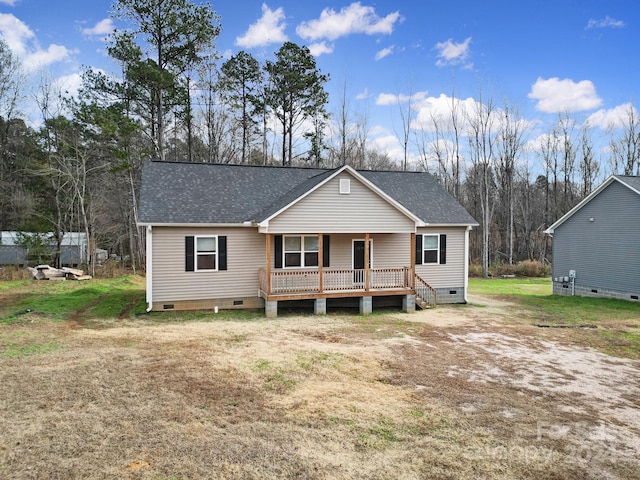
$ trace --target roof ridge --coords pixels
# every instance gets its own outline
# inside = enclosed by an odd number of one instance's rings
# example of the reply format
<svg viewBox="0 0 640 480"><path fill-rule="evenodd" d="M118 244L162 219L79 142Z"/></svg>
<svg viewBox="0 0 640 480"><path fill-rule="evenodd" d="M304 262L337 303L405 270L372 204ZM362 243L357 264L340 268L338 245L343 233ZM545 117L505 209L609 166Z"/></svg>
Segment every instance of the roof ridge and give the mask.
<svg viewBox="0 0 640 480"><path fill-rule="evenodd" d="M296 166L270 165L242 164L210 162L188 162L169 160L148 159L148 162L159 164L185 165L196 166L200 165L203 166L230 167L260 168L271 169L286 169L309 170L315 170L323 172L332 169L328 168L305 166Z"/></svg>

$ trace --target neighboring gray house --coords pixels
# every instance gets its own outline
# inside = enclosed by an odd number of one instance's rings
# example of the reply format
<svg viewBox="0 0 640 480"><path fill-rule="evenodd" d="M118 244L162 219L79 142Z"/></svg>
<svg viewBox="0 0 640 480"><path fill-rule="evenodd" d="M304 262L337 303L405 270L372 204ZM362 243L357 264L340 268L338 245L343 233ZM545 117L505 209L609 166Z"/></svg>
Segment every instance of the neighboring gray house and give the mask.
<svg viewBox="0 0 640 480"><path fill-rule="evenodd" d="M68 232L63 234L63 238L60 247L60 256L61 264L65 266L74 266L83 264L87 262L87 241L86 234L79 232ZM25 254L24 248L18 245L19 232L11 231L2 231L0 234L0 265L7 265L22 266L26 265ZM45 234L48 240L49 248L53 254L55 248L54 233L50 233ZM32 235L27 232L22 232L28 235Z"/></svg>
<svg viewBox="0 0 640 480"><path fill-rule="evenodd" d="M386 301L397 301L407 310L430 303L450 303L466 301L468 269L468 232L477 223L451 195L429 173L357 171L348 166L330 170L321 169L159 162L149 161L144 164L137 223L147 229L147 300L150 310L240 308L265 308L268 316L277 316L278 303L299 300L311 303L316 313L325 313L327 307L350 298L365 313Z"/></svg>
<svg viewBox="0 0 640 480"><path fill-rule="evenodd" d="M553 293L561 295L579 295L616 298L637 301L640 296L640 177L613 175L580 203L545 231L553 237L553 261L552 265Z"/></svg>

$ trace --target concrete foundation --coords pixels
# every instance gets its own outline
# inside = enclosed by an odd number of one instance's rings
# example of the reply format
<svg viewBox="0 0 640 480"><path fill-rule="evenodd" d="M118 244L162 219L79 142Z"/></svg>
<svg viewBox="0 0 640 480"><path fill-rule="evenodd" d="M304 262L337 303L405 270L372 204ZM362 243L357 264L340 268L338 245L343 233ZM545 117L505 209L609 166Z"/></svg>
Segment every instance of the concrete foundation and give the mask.
<svg viewBox="0 0 640 480"><path fill-rule="evenodd" d="M318 298L320 299L315 299L314 304L314 313L317 315L322 315L326 314L327 308L327 303L326 298Z"/></svg>
<svg viewBox="0 0 640 480"><path fill-rule="evenodd" d="M278 307L278 302L276 301L266 301L265 304L265 314L267 318L273 318L277 317Z"/></svg>
<svg viewBox="0 0 640 480"><path fill-rule="evenodd" d="M414 312L415 310L415 295L411 294L412 295L407 295L403 297L402 304L402 308L403 312Z"/></svg>
<svg viewBox="0 0 640 480"><path fill-rule="evenodd" d="M360 314L368 314L372 313L373 304L372 299L372 297L368 296L370 297L360 297L359 300L359 304Z"/></svg>

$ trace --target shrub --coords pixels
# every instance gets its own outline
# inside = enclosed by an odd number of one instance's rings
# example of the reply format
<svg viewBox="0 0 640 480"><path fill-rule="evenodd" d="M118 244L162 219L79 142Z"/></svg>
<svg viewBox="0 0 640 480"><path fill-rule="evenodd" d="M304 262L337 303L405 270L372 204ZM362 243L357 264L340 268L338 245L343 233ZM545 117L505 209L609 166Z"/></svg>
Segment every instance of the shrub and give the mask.
<svg viewBox="0 0 640 480"><path fill-rule="evenodd" d="M537 261L525 260L515 264L501 263L494 263L489 269L489 276L495 277L508 276L539 277L549 276L551 272L550 266ZM482 277L482 266L478 263L471 263L469 266L469 277Z"/></svg>
<svg viewBox="0 0 640 480"><path fill-rule="evenodd" d="M518 275L530 277L542 277L550 275L550 268L538 261L528 260L519 262L516 266L518 268L516 270Z"/></svg>
<svg viewBox="0 0 640 480"><path fill-rule="evenodd" d="M493 277L507 276L511 276L516 275L517 271L517 267L518 266L506 263L503 264L501 263L493 265L490 271Z"/></svg>
<svg viewBox="0 0 640 480"><path fill-rule="evenodd" d="M482 275L482 267L480 264L476 263L471 263L469 266L469 276L472 277L481 277Z"/></svg>

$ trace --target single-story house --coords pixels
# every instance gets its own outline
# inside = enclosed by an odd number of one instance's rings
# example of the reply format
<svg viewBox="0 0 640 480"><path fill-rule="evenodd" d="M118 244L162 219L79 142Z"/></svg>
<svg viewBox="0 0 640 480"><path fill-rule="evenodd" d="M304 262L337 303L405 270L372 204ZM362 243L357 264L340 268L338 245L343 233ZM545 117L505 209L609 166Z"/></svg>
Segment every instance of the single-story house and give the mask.
<svg viewBox="0 0 640 480"><path fill-rule="evenodd" d="M613 175L577 205L545 231L553 237L552 266L553 293L560 295L577 295L615 298L638 301L640 297L640 177Z"/></svg>
<svg viewBox="0 0 640 480"><path fill-rule="evenodd" d="M261 166L180 163L149 161L144 163L137 224L146 227L146 291L149 310L265 308L267 316L276 316L279 302L306 301L313 304L315 313L326 313L327 306L346 299L357 301L361 312L368 313L385 298L400 300L405 310L437 303L465 303L467 294L469 229L478 224L431 174L419 172L356 171L348 165L334 169L292 168Z"/></svg>

